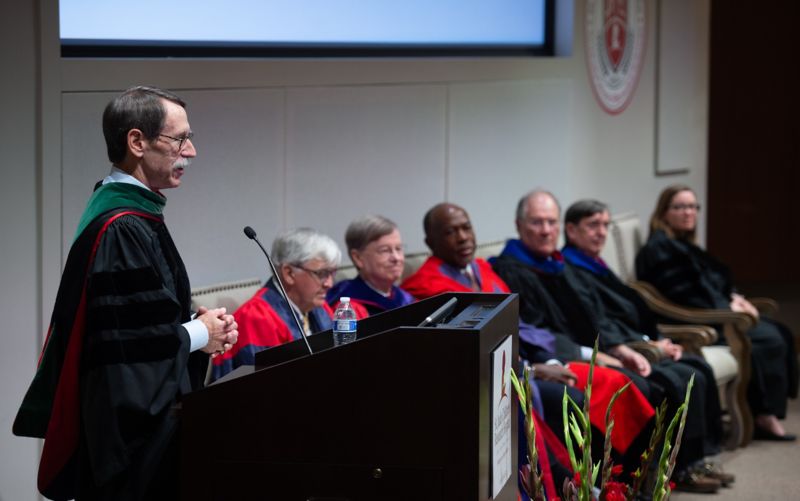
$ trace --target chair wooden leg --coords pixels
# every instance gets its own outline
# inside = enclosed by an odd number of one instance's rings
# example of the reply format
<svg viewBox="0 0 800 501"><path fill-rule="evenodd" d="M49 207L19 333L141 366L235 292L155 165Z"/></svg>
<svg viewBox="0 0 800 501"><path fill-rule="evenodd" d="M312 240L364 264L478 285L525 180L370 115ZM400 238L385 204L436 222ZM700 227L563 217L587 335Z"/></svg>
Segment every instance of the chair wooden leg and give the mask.
<svg viewBox="0 0 800 501"><path fill-rule="evenodd" d="M733 412L737 411L740 416L741 428L739 445L743 447L748 445L752 441L754 426L753 417L747 397L748 386L751 376L751 343L745 332L733 332L735 327L727 323L723 330L730 349L739 364L739 375L735 390L731 389L731 397L728 401L732 419L734 416ZM734 410L734 406L739 408Z"/></svg>
<svg viewBox="0 0 800 501"><path fill-rule="evenodd" d="M740 385L740 379L738 375L736 378L728 382L725 386L720 388L724 394L723 397L726 403L728 415L730 419L730 428L729 433L724 442L724 447L730 451L746 444L745 438L749 434L746 432L748 419L752 424L752 417L747 406L742 407L739 401L739 397L738 393Z"/></svg>

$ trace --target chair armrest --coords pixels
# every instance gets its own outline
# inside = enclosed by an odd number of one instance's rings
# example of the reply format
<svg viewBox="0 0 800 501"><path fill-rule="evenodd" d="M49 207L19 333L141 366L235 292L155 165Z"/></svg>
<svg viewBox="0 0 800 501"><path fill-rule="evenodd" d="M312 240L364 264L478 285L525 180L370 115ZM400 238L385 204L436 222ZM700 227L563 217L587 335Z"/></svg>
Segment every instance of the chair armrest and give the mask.
<svg viewBox="0 0 800 501"><path fill-rule="evenodd" d="M680 324L682 325L666 324L658 324L658 330L663 336L669 338L684 347L687 352L699 355L701 355L701 347L714 344L718 340L718 335L716 331L713 327L702 325Z"/></svg>
<svg viewBox="0 0 800 501"><path fill-rule="evenodd" d="M760 314L767 316L773 316L778 313L779 309L779 305L777 301L771 298L765 297L748 297L747 300L756 307Z"/></svg>
<svg viewBox="0 0 800 501"><path fill-rule="evenodd" d="M625 344L630 348L644 356L647 359L649 363L653 364L659 362L664 356L661 350L657 347L645 341L633 341Z"/></svg>
<svg viewBox="0 0 800 501"><path fill-rule="evenodd" d="M658 314L678 321L695 324L730 324L743 333L756 324L756 318L746 313L715 309L703 309L678 306L664 298L658 290L648 283L640 281L633 281L628 284L639 293L651 309Z"/></svg>
<svg viewBox="0 0 800 501"><path fill-rule="evenodd" d="M709 310L680 307L666 300L652 285L639 281L629 283L642 297L650 309L658 314L676 321L693 324L720 325L722 334L731 352L739 366L739 383L735 393L729 396L735 403L736 408L741 415L741 426L737 435L741 445L746 445L751 440L753 429L753 418L748 404L747 389L751 376L751 342L746 332L756 323L756 318L749 314L727 310Z"/></svg>

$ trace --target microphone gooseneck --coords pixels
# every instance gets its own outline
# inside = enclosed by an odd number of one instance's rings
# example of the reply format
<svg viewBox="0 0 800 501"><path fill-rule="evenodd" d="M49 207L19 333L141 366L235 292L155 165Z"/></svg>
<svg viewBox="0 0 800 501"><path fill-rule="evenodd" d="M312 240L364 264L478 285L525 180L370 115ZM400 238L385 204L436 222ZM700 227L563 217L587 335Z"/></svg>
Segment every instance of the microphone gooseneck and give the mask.
<svg viewBox="0 0 800 501"><path fill-rule="evenodd" d="M269 254L258 239L255 231L250 226L246 226L243 230L246 236L250 239L255 241L266 257L270 266L274 279L277 283L280 294L286 303L298 329L307 347L309 354L313 354L314 353L311 347L304 329L297 315L289 300L277 271Z"/></svg>

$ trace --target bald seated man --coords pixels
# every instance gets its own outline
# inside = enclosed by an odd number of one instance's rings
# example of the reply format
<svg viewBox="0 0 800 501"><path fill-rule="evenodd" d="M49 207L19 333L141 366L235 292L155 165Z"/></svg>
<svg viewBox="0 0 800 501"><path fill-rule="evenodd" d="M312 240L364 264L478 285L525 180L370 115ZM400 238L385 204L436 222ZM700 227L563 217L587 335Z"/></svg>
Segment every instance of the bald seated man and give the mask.
<svg viewBox="0 0 800 501"><path fill-rule="evenodd" d="M460 206L450 203L439 203L425 214L423 223L426 236L425 240L433 255L423 264L417 272L406 279L400 286L418 299L422 299L446 292L474 292L509 293L509 288L484 259L475 258L476 238L468 213ZM571 359L564 356L581 351L564 335L559 340L549 330L530 325L521 319L519 336L520 342L520 358L534 366L535 382L541 393L545 419L550 427L556 430L563 430L561 403L564 385L574 386L578 376L564 364ZM653 413L652 408L638 390L628 392L618 405L625 410L630 422L624 433L620 433L615 446L619 452L625 452L635 437L646 425ZM600 368L595 372L594 397L610 396L629 380L624 375ZM604 429L598 413L592 421L598 428ZM569 388L570 394L582 401L583 396L573 388Z"/></svg>
<svg viewBox="0 0 800 501"><path fill-rule="evenodd" d="M432 256L412 275L401 284L402 288L418 299L423 299L447 292L467 292L510 293L507 285L494 272L491 267L484 259L475 259L476 243L475 235L468 213L461 207L451 203L440 203L431 208L425 215L423 221L426 244L432 252ZM555 357L555 341L549 332L526 325L521 325L521 334L525 341L525 346L520 347L523 357L534 362L544 362ZM569 385L574 383L575 375L563 368L541 368L541 378Z"/></svg>

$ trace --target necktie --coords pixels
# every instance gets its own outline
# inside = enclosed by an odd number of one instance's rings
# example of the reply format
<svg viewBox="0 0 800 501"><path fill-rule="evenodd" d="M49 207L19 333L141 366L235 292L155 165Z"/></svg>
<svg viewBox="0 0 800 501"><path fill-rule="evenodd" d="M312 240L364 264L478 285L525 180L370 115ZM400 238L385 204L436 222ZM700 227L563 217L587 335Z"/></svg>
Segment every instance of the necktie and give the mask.
<svg viewBox="0 0 800 501"><path fill-rule="evenodd" d="M469 280L473 291L481 291L480 285L479 285L473 272L470 266L468 265L463 272Z"/></svg>
<svg viewBox="0 0 800 501"><path fill-rule="evenodd" d="M303 327L304 331L307 335L311 334L310 330L310 326L309 317L308 313L304 313L303 316Z"/></svg>

